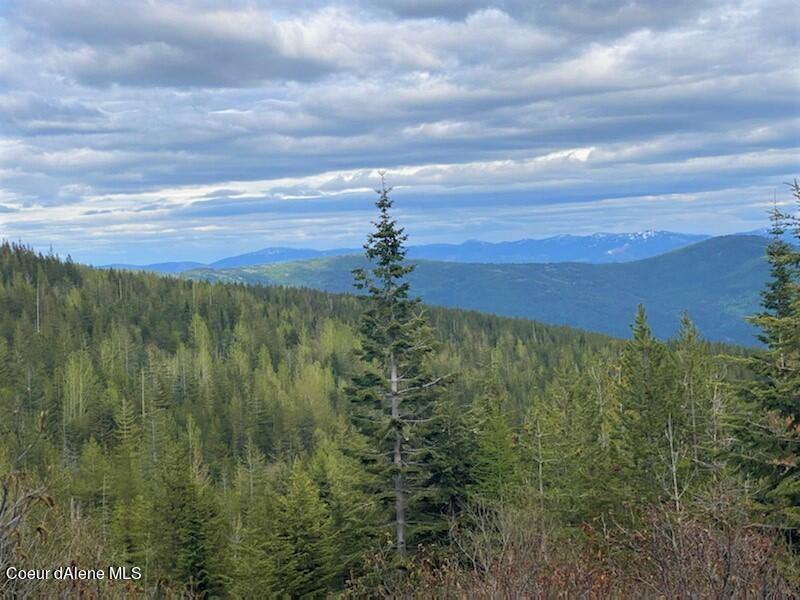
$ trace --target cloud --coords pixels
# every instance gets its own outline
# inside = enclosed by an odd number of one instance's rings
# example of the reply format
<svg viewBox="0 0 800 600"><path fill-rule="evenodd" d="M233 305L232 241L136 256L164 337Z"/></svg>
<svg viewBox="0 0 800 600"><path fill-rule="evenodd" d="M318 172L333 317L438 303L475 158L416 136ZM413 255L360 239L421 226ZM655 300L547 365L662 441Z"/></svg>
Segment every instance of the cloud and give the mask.
<svg viewBox="0 0 800 600"><path fill-rule="evenodd" d="M33 135L48 135L101 132L105 130L102 124L104 120L103 113L96 108L76 101L47 98L37 94L16 91L0 95L0 119L12 130Z"/></svg>
<svg viewBox="0 0 800 600"><path fill-rule="evenodd" d="M130 1L104 2L32 0L16 6L13 16L31 33L46 41L45 50L54 70L87 85L199 86L228 87L244 86L271 79L303 80L320 76L335 67L317 51L318 35L313 22L305 25L298 20L279 21L262 12L247 10L194 10L189 6L164 3L145 3Z"/></svg>
<svg viewBox="0 0 800 600"><path fill-rule="evenodd" d="M798 6L785 0L676 1L578 0L569 3L500 1L322 0L300 4L286 1L134 0L11 0L0 21L0 235L45 244L56 241L78 257L99 261L113 251L146 252L136 241L137 231L173 258L217 258L233 246L243 251L272 243L357 246L369 223L377 169L387 168L399 199L398 207L414 236L425 241L531 236L623 224L631 228L686 228L716 232L751 229L762 224L764 199L797 173L800 132L800 76L794 68L798 40L792 17Z"/></svg>
<svg viewBox="0 0 800 600"><path fill-rule="evenodd" d="M52 70L85 85L98 86L111 85L173 87L248 87L272 80L287 81L308 81L343 70L365 71L384 62L402 68L429 68L439 65L439 58L424 45L406 42L406 36L392 36L395 27L379 22L363 23L343 9L327 7L312 13L280 17L267 11L250 8L230 9L223 3L210 7L180 3L156 2L144 4L134 0L87 2L83 0L30 0L16 5L11 15L29 34L44 42L45 59Z"/></svg>
<svg viewBox="0 0 800 600"><path fill-rule="evenodd" d="M461 20L477 10L488 8L491 4L482 0L394 0L376 1L364 1L363 5L377 9L387 11L398 17L415 19L430 18L441 18L449 20Z"/></svg>
<svg viewBox="0 0 800 600"><path fill-rule="evenodd" d="M438 18L452 21L463 20L477 12L491 9L500 10L521 20L565 32L596 36L600 34L612 35L643 28L658 30L665 29L690 21L715 3L711 0L676 0L666 3L661 0L572 0L568 2L554 2L546 0L363 0L362 5L381 11L389 12L397 17L411 19L423 19Z"/></svg>
<svg viewBox="0 0 800 600"><path fill-rule="evenodd" d="M664 30L692 21L701 13L716 5L721 10L725 9L725 3L711 0L676 0L666 3L661 0L574 0L568 2L550 2L546 0L509 0L500 4L512 14L529 19L544 26L591 36L614 36L639 29Z"/></svg>

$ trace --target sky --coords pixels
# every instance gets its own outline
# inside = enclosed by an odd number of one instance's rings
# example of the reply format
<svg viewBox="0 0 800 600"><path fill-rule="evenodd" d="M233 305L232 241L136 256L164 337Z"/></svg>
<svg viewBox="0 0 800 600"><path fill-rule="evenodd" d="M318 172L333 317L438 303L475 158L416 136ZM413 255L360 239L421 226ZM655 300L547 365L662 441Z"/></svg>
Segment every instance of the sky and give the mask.
<svg viewBox="0 0 800 600"><path fill-rule="evenodd" d="M326 248L359 246L370 227L379 171L384 169L396 203L396 215L414 243L501 240L650 229L719 234L762 228L773 201L791 202L785 183L800 175L800 5L794 0L757 1L655 0L499 0L352 0L330 1L2 0L0 4L0 236L95 264L216 259L269 246Z"/></svg>

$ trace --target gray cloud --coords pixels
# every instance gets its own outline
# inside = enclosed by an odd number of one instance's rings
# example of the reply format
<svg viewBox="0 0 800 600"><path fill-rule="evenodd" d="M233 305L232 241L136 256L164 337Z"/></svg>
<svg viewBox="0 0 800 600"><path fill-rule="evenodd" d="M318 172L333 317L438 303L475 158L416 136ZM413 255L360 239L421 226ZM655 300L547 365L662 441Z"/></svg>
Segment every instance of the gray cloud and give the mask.
<svg viewBox="0 0 800 600"><path fill-rule="evenodd" d="M246 10L232 11L218 8L197 11L187 4L143 3L134 1L102 2L33 0L16 4L12 16L28 34L35 36L34 43L44 42L45 56L53 70L86 85L101 86L116 84L135 86L194 87L236 87L253 85L265 80L278 79L304 80L321 76L335 68L324 56L308 49L302 28L295 22L283 27L265 13Z"/></svg>
<svg viewBox="0 0 800 600"><path fill-rule="evenodd" d="M531 236L595 228L679 228L717 232L750 229L762 223L765 199L797 173L800 120L795 4L787 1L661 2L654 1L492 2L330 0L308 3L205 0L158 1L12 0L0 22L0 237L20 236L46 246L53 240L78 257L94 260L118 251L144 252L134 241L144 235L171 258L214 258L233 244L243 251L275 242L292 245L357 245L368 224L376 168L388 168L409 227L420 241Z"/></svg>
<svg viewBox="0 0 800 600"><path fill-rule="evenodd" d="M377 10L389 12L398 17L413 19L440 18L450 20L462 20L479 10L496 9L541 26L575 34L593 35L617 35L621 33L643 28L654 30L666 29L691 20L715 4L714 0L675 0L667 3L662 0L572 0L568 2L554 2L547 0L363 0L362 4Z"/></svg>
<svg viewBox="0 0 800 600"><path fill-rule="evenodd" d="M512 14L525 17L539 24L571 32L578 32L592 36L603 35L617 36L622 33L640 29L661 30L694 20L701 13L715 6L724 7L725 3L712 0L672 0L668 3L661 0L572 0L568 2L550 2L546 0L508 0L500 5Z"/></svg>
<svg viewBox="0 0 800 600"><path fill-rule="evenodd" d="M89 133L103 131L104 116L98 108L74 101L43 97L37 94L21 92L11 92L0 95L0 119L8 127L22 133L45 135L77 133Z"/></svg>
<svg viewBox="0 0 800 600"><path fill-rule="evenodd" d="M416 19L427 18L441 18L451 20L460 20L465 18L470 14L480 9L490 8L492 4L483 0L382 0L364 1L363 5L380 10L385 10L399 17Z"/></svg>

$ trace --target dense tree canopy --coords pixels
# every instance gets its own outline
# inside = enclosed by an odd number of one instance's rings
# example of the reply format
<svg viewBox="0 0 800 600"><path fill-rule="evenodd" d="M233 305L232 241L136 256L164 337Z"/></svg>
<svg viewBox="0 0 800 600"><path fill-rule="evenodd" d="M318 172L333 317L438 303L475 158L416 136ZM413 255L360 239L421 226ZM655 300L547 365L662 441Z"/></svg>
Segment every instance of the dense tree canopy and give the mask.
<svg viewBox="0 0 800 600"><path fill-rule="evenodd" d="M744 387L744 396L751 405L754 417L745 423L741 433L744 449L744 466L761 479L762 486L757 495L768 517L779 527L786 531L796 547L800 549L800 249L784 240L786 233L791 232L800 243L800 220L791 213L782 212L775 207L772 214L772 229L773 239L767 250L767 258L771 267L771 280L762 294L763 311L751 319L761 330L761 339L767 346L767 350L750 358L748 362L756 378ZM794 199L800 206L800 186L796 180L791 187Z"/></svg>
<svg viewBox="0 0 800 600"><path fill-rule="evenodd" d="M626 341L537 323L421 306L404 285L403 234L391 217L388 190L382 189L376 230L366 245L374 270L360 277L369 294L361 299L309 291L187 281L140 273L92 269L5 243L0 250L0 564L45 568L72 562L88 568L109 564L141 567L142 578L130 581L42 582L0 579L4 594L108 593L125 589L195 597L323 596L339 592L357 596L396 595L451 586L469 594L552 595L721 595L788 594L797 572L775 529L797 531L798 313L797 250L776 240L769 251L774 276L757 321L768 350L754 353L706 344L686 315L677 339L661 343L651 335L644 307L633 317L632 336ZM407 560L397 569L397 497L407 512Z"/></svg>

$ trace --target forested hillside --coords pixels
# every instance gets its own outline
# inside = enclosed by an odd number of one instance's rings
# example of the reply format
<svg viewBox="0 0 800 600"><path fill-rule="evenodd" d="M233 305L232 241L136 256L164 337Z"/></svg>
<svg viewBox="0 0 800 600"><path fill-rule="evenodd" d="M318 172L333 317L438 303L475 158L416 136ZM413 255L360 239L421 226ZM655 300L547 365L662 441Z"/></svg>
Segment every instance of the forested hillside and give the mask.
<svg viewBox="0 0 800 600"><path fill-rule="evenodd" d="M0 564L28 568L121 565L141 568L142 579L130 581L48 581L0 579L4 594L80 594L258 598L283 594L293 597L431 595L474 597L522 595L788 597L796 571L784 538L772 526L758 478L747 477L735 455L762 456L757 438L745 453L738 440L745 423L768 423L766 411L737 392L750 378L746 354L707 345L687 316L676 339L666 344L653 337L644 309L630 315L632 334L625 342L570 329L453 310L424 308L409 298L401 236L388 215L388 196L382 222L369 244L376 267L358 275L368 297L337 296L314 291L187 281L141 273L87 268L5 244L0 249L0 471ZM784 481L773 469L764 481Z"/></svg>
<svg viewBox="0 0 800 600"><path fill-rule="evenodd" d="M508 316L532 318L548 323L567 325L623 337L628 335L631 316L640 302L647 306L651 326L657 336L664 339L677 333L682 313L688 310L704 338L749 346L756 345L756 329L744 319L757 310L760 290L767 278L768 268L764 255L768 239L758 236L725 236L708 240L656 257L627 263L602 265L574 263L552 264L466 264L446 262L421 261L409 278L415 292L427 303L477 310ZM196 269L185 272L184 276L209 280L303 286L337 292L351 291L351 270L364 262L358 255L279 264L216 270Z"/></svg>
<svg viewBox="0 0 800 600"><path fill-rule="evenodd" d="M597 233L590 235L561 235L538 239L526 239L495 243L471 240L458 244L432 244L409 247L408 257L433 260L503 264L507 263L559 263L564 262L609 263L625 262L656 256L708 238L708 235L690 234L651 230L631 233Z"/></svg>

